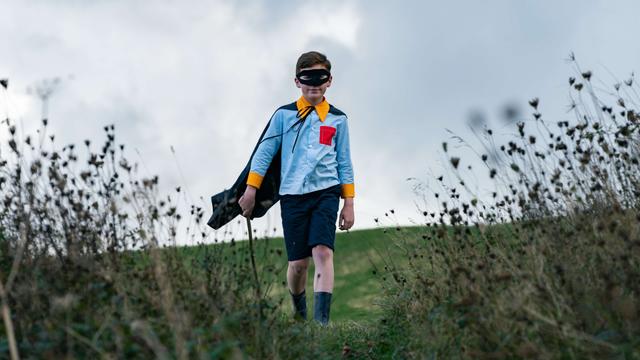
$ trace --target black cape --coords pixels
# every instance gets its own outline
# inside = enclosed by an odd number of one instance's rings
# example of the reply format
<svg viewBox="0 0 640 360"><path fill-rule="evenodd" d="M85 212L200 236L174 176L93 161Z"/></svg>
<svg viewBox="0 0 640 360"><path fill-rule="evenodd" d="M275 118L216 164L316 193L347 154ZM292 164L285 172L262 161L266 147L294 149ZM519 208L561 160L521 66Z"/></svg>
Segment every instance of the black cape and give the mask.
<svg viewBox="0 0 640 360"><path fill-rule="evenodd" d="M217 230L229 222L242 213L242 208L238 205L238 201L246 189L246 183L250 170L251 161L271 122L273 115L272 115L254 148L250 158L244 169L230 188L216 194L211 197L213 212L207 223L212 228ZM256 200L254 208L251 215L251 219L255 218L259 218L265 215L269 208L279 201L279 196L281 161L281 147L274 156L270 165L263 178L262 184L256 193ZM284 106L278 109L289 108L297 109L295 103Z"/></svg>

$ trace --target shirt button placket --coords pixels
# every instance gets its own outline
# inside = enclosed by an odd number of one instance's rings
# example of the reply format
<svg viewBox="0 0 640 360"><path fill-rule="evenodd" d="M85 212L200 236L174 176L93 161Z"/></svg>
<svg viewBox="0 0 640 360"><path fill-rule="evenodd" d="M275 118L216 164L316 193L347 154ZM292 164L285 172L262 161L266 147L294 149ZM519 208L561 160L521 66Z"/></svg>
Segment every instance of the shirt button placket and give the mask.
<svg viewBox="0 0 640 360"><path fill-rule="evenodd" d="M306 139L308 149L306 158L308 167L310 167L312 160L313 155L311 150L313 146L312 143L313 134L315 129L314 125L316 120L314 112L310 117L310 121ZM303 192L308 192L309 173L307 173L304 178L303 187Z"/></svg>

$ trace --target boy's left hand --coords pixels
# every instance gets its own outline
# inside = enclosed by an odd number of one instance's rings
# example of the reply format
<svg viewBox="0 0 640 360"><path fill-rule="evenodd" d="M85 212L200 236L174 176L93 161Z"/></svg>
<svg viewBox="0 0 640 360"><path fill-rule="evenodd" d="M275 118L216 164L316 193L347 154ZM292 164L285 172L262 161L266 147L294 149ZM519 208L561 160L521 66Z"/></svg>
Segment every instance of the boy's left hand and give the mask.
<svg viewBox="0 0 640 360"><path fill-rule="evenodd" d="M345 198L343 206L339 218L339 226L340 230L349 230L353 226L354 222L354 213L353 198Z"/></svg>

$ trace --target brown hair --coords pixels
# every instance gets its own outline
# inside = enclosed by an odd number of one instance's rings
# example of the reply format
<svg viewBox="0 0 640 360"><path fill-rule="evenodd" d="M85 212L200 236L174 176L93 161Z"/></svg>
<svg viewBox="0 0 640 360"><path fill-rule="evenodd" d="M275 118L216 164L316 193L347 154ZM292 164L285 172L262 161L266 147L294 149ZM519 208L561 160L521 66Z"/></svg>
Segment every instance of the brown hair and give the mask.
<svg viewBox="0 0 640 360"><path fill-rule="evenodd" d="M331 69L331 64L325 55L319 52L315 51L311 51L302 54L298 59L296 65L296 75L301 69L311 67L318 64L323 65L329 72Z"/></svg>

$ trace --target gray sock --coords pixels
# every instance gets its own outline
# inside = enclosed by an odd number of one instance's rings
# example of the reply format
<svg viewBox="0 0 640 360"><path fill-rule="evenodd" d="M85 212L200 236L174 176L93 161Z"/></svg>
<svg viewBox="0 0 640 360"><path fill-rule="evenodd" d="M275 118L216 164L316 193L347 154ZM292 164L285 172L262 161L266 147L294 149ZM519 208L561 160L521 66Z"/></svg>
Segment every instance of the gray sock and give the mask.
<svg viewBox="0 0 640 360"><path fill-rule="evenodd" d="M306 294L306 290L304 290L299 294L295 295L289 291L291 295L293 304L294 306L294 316L296 316L306 320L307 318Z"/></svg>
<svg viewBox="0 0 640 360"><path fill-rule="evenodd" d="M314 319L322 325L327 325L329 321L330 308L331 302L332 293L326 292L314 292Z"/></svg>

